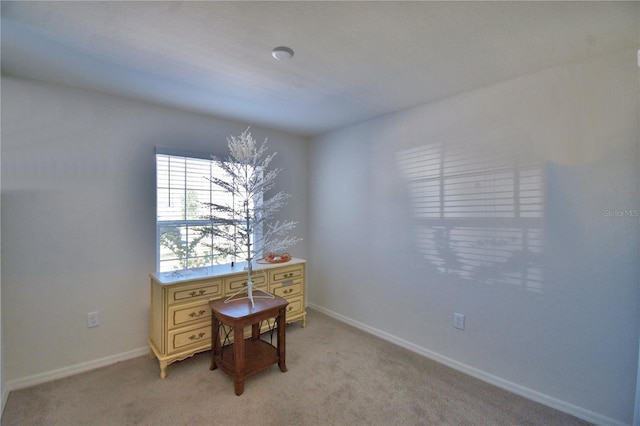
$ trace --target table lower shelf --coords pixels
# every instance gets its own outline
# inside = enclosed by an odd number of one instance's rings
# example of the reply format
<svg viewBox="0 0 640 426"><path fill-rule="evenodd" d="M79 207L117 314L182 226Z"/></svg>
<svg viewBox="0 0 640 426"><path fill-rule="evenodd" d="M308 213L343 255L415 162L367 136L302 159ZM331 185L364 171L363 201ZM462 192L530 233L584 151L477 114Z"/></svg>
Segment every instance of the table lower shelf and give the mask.
<svg viewBox="0 0 640 426"><path fill-rule="evenodd" d="M215 357L215 363L218 368L235 379L243 379L252 374L259 372L280 361L279 358L277 348L267 342L259 339L253 340L249 338L244 340L244 345L245 359L243 371L235 371L234 344L228 345L223 347L220 354Z"/></svg>

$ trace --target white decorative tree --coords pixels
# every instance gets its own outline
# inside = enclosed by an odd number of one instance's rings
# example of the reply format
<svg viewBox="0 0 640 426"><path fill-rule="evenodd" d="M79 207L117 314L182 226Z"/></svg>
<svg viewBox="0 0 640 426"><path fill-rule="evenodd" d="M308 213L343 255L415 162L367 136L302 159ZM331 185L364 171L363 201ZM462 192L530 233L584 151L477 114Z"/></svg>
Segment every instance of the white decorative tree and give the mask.
<svg viewBox="0 0 640 426"><path fill-rule="evenodd" d="M275 187L275 180L281 169L267 170L276 153L265 155L267 150L266 140L259 146L247 128L239 137L232 136L227 139L230 155L226 161L212 155L213 160L224 172L224 176L211 178L211 182L231 195L232 202L222 204L212 203L205 203L210 209L212 226L206 230L224 243L212 245L214 249L225 255L237 256L247 262L247 297L254 307L252 275L254 262L267 254L279 253L301 240L286 234L296 226L297 222L273 220L275 213L285 205L290 196L281 191L266 200L263 195ZM265 293L257 297L273 297L270 293ZM228 301L245 290L243 290L230 297Z"/></svg>

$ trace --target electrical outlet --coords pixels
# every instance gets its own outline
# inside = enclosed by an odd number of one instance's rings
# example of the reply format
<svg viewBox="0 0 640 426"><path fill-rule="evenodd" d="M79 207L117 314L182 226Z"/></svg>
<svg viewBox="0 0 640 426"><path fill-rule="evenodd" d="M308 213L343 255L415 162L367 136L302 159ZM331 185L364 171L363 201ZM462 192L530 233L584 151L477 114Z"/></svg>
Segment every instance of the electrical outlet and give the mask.
<svg viewBox="0 0 640 426"><path fill-rule="evenodd" d="M99 326L99 312L95 311L97 312L91 312L87 314L87 327L90 328Z"/></svg>
<svg viewBox="0 0 640 426"><path fill-rule="evenodd" d="M465 316L461 314L457 313L454 313L454 327L461 330L464 330L465 326Z"/></svg>

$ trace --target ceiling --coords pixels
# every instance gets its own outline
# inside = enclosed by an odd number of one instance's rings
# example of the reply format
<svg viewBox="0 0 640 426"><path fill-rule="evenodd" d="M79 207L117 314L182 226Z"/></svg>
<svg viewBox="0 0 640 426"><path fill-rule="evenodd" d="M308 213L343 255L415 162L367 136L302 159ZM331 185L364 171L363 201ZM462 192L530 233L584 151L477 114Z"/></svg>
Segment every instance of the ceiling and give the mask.
<svg viewBox="0 0 640 426"><path fill-rule="evenodd" d="M383 2L239 1L41 2L2 0L2 73L61 83L183 108L306 136L316 135L389 113L483 87L555 66L616 50L640 47L640 2ZM270 55L273 47L287 45L296 52L292 60L279 62Z"/></svg>

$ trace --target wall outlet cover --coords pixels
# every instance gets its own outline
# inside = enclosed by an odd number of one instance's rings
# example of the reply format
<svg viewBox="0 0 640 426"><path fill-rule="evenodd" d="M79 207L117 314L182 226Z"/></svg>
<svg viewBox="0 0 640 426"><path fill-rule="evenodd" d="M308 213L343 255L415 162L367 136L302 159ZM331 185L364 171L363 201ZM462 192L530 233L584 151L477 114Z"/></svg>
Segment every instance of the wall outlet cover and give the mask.
<svg viewBox="0 0 640 426"><path fill-rule="evenodd" d="M464 330L465 326L465 316L461 314L457 313L454 313L454 327L461 330Z"/></svg>
<svg viewBox="0 0 640 426"><path fill-rule="evenodd" d="M99 326L99 312L91 312L87 314L87 327L90 328Z"/></svg>

